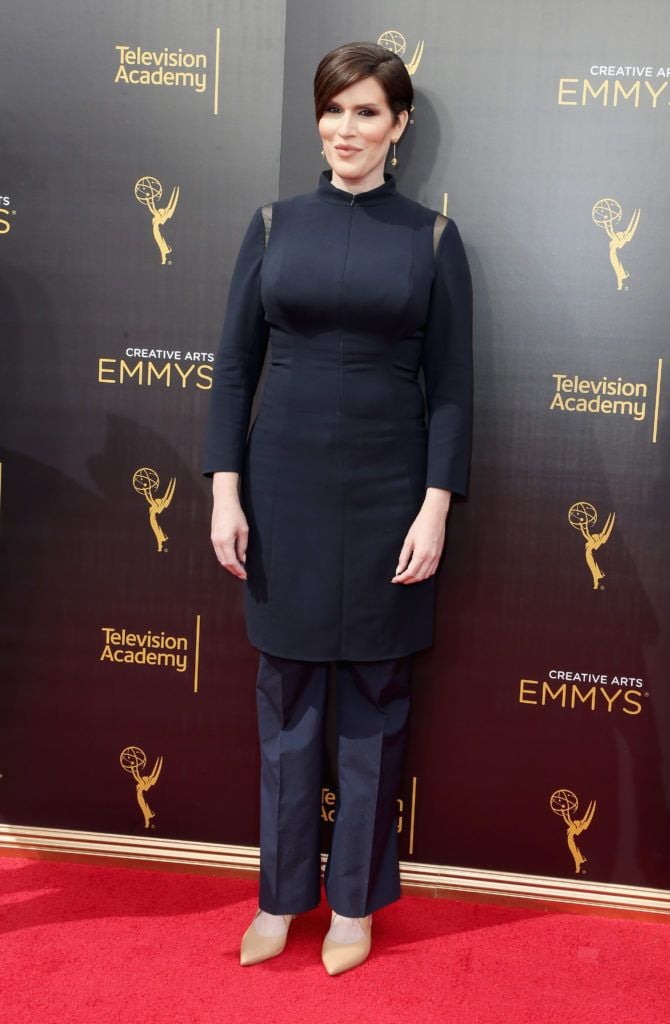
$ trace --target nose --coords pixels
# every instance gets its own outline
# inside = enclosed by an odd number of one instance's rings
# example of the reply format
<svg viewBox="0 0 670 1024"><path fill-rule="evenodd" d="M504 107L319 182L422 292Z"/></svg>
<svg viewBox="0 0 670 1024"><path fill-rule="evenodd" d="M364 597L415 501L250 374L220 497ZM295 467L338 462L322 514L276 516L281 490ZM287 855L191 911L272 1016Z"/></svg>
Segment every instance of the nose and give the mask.
<svg viewBox="0 0 670 1024"><path fill-rule="evenodd" d="M355 134L356 130L355 119L352 112L345 112L338 127L338 135L345 138Z"/></svg>

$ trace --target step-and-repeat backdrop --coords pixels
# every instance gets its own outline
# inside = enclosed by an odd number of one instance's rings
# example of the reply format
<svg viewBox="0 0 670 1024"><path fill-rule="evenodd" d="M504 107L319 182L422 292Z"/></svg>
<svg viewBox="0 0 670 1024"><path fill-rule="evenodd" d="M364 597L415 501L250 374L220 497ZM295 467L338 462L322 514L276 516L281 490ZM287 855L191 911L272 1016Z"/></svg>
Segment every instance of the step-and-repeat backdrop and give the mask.
<svg viewBox="0 0 670 1024"><path fill-rule="evenodd" d="M670 885L670 715L668 623L670 304L665 255L670 103L670 10L652 0L549 3L388 2L317 4L304 0L180 4L155 0L92 8L81 0L49 6L11 0L3 21L1 80L4 152L0 168L0 305L2 682L0 689L0 815L6 823L256 845L258 766L254 686L258 655L245 638L241 584L219 568L209 546L210 484L200 474L203 429L229 279L239 243L253 210L262 203L315 188L323 164L310 91L321 54L345 41L378 40L405 60L416 90L413 119L399 148L398 189L456 220L470 259L476 295L476 421L471 496L453 507L440 578L435 646L417 656L412 731L398 821L403 859L657 887ZM322 816L325 849L336 797L331 771L324 776Z"/></svg>

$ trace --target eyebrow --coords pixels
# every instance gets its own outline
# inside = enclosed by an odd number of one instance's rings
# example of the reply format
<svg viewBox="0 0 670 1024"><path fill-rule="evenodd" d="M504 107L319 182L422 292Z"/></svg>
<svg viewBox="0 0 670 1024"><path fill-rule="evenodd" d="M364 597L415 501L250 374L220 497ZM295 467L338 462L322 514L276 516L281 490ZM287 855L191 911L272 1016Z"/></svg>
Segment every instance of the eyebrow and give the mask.
<svg viewBox="0 0 670 1024"><path fill-rule="evenodd" d="M355 107L378 107L381 105L374 101L366 102L354 104ZM338 100L332 99L330 103L338 105L342 105Z"/></svg>

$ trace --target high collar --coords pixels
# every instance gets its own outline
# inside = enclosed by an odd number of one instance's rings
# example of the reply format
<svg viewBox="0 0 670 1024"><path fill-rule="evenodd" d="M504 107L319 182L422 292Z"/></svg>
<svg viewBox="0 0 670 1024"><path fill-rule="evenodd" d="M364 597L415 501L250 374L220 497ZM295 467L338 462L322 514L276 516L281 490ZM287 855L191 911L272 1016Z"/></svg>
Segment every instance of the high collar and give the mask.
<svg viewBox="0 0 670 1024"><path fill-rule="evenodd" d="M337 203L344 205L374 205L392 198L396 193L396 180L394 175L384 171L384 183L374 188L357 193L351 193L332 184L332 169L326 169L321 172L318 182L317 195L326 202Z"/></svg>

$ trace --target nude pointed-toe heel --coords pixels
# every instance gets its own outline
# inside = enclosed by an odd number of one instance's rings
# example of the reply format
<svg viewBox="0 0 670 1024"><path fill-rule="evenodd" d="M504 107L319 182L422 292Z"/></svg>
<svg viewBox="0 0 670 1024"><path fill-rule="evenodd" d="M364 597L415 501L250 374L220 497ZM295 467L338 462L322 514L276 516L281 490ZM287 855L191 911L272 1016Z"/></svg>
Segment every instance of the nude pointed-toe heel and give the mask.
<svg viewBox="0 0 670 1024"><path fill-rule="evenodd" d="M259 908L244 934L241 942L240 955L240 965L245 966L254 965L279 955L283 950L286 944L289 927L294 915L283 915L286 922L286 930L283 935L275 936L263 936L256 931L253 923L261 912Z"/></svg>
<svg viewBox="0 0 670 1024"><path fill-rule="evenodd" d="M365 934L357 942L344 944L334 941L326 936L323 941L321 957L327 973L332 976L339 974L356 967L363 963L369 955L371 948L371 918L369 922L364 919L358 919Z"/></svg>

